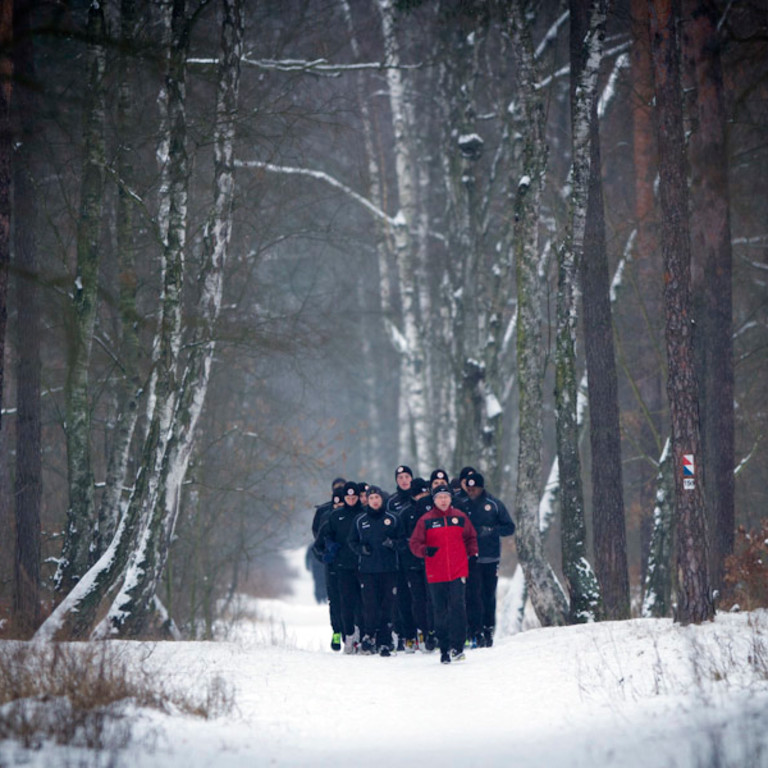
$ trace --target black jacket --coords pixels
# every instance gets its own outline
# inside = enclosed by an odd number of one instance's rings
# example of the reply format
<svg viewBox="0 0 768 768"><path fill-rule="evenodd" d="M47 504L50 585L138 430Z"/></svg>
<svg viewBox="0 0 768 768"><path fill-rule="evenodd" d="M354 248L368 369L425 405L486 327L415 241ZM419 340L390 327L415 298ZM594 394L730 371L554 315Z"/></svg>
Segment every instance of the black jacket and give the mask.
<svg viewBox="0 0 768 768"><path fill-rule="evenodd" d="M340 507L331 511L327 518L326 523L321 527L318 537L322 536L324 541L324 550L329 551L336 550L332 563L336 568L356 570L358 557L356 553L349 546L349 537L356 518L365 512L362 506L359 502L352 507L345 503Z"/></svg>
<svg viewBox="0 0 768 768"><path fill-rule="evenodd" d="M473 500L467 497L465 511L477 532L479 553L478 562L483 563L499 562L501 550L499 537L511 535L515 532L515 526L503 502L485 491L477 499Z"/></svg>
<svg viewBox="0 0 768 768"><path fill-rule="evenodd" d="M358 570L362 573L376 573L393 572L398 570L398 552L404 548L405 543L400 522L393 513L385 511L383 507L377 511L369 509L361 515L357 516L351 529L348 542L349 546L358 556Z"/></svg>
<svg viewBox="0 0 768 768"><path fill-rule="evenodd" d="M408 508L413 506L413 500L409 492L405 492L398 488L396 492L389 496L386 502L386 510L393 513L399 517L401 516L402 512Z"/></svg>
<svg viewBox="0 0 768 768"><path fill-rule="evenodd" d="M400 522L404 532L406 540L409 540L420 517L428 511L434 506L431 496L427 496L417 501L412 501L411 505L405 508L400 516ZM424 570L424 562L423 558L416 557L411 551L408 546L402 554L400 564L401 570L409 570L413 569L420 570Z"/></svg>

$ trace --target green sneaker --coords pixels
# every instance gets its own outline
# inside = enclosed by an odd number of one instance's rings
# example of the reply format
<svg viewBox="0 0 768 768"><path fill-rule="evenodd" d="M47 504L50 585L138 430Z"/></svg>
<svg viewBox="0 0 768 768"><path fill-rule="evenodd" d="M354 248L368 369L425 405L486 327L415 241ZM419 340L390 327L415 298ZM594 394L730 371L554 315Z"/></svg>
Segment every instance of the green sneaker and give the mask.
<svg viewBox="0 0 768 768"><path fill-rule="evenodd" d="M332 637L331 646L332 650L337 651L341 650L341 633L334 633Z"/></svg>

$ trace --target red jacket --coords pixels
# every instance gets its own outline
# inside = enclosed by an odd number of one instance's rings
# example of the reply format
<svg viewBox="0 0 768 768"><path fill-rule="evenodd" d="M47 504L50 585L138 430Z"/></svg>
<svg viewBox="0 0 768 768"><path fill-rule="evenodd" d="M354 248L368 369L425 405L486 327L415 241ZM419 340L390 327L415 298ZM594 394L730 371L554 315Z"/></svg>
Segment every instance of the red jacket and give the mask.
<svg viewBox="0 0 768 768"><path fill-rule="evenodd" d="M421 517L418 521L409 541L409 546L414 555L425 559L426 576L429 583L450 581L468 576L468 557L478 555L477 533L467 515L451 506L443 513L436 506ZM425 547L437 547L438 551L431 557L425 557Z"/></svg>

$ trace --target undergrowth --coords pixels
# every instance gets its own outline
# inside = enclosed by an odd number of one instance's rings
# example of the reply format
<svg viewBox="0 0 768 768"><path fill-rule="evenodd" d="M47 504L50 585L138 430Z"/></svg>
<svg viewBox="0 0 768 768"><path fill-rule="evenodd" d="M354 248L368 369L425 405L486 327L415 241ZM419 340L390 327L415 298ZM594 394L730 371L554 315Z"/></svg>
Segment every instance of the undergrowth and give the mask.
<svg viewBox="0 0 768 768"><path fill-rule="evenodd" d="M39 748L45 741L97 750L113 751L127 746L130 740L131 721L138 708L152 708L166 713L179 712L208 719L229 713L234 705L234 695L223 680L213 677L199 694L173 689L156 673L143 664L149 654L139 657L131 646L106 642L90 643L37 643L8 641L0 644L0 739L14 739L27 748Z"/></svg>

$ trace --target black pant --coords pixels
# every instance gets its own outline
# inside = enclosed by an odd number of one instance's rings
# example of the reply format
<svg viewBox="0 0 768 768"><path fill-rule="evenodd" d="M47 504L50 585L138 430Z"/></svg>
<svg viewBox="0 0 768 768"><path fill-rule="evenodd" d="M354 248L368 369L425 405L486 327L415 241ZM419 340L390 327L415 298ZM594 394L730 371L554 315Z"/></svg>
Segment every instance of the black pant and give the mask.
<svg viewBox="0 0 768 768"><path fill-rule="evenodd" d="M411 598L412 612L416 628L420 629L424 635L433 629L432 609L428 596L425 573L423 569L409 569L407 572L407 583Z"/></svg>
<svg viewBox="0 0 768 768"><path fill-rule="evenodd" d="M460 578L453 581L430 583L429 589L434 611L435 626L441 652L446 652L451 649L459 650L463 649L467 631L467 624L465 598L465 578Z"/></svg>
<svg viewBox="0 0 768 768"><path fill-rule="evenodd" d="M405 570L399 570L397 576L397 596L396 629L399 639L414 639L416 635L416 625L414 619L412 602L410 590L408 586L408 572Z"/></svg>
<svg viewBox="0 0 768 768"><path fill-rule="evenodd" d="M328 595L330 618L332 629L334 633L342 633L341 609L338 570L330 567L326 565L326 582Z"/></svg>
<svg viewBox="0 0 768 768"><path fill-rule="evenodd" d="M397 571L386 573L360 573L360 583L362 603L363 623L363 634L375 640L377 647L388 646L391 650L392 642L392 625L397 583Z"/></svg>
<svg viewBox="0 0 768 768"><path fill-rule="evenodd" d="M478 635L485 628L495 628L496 596L499 562L490 563L476 563L470 566L469 575L467 583L467 613L470 637Z"/></svg>
<svg viewBox="0 0 768 768"><path fill-rule="evenodd" d="M359 613L360 592L358 576L357 570L349 569L339 568L338 573L340 600L340 607L342 631L345 636L350 636L354 634L356 622L356 613Z"/></svg>

